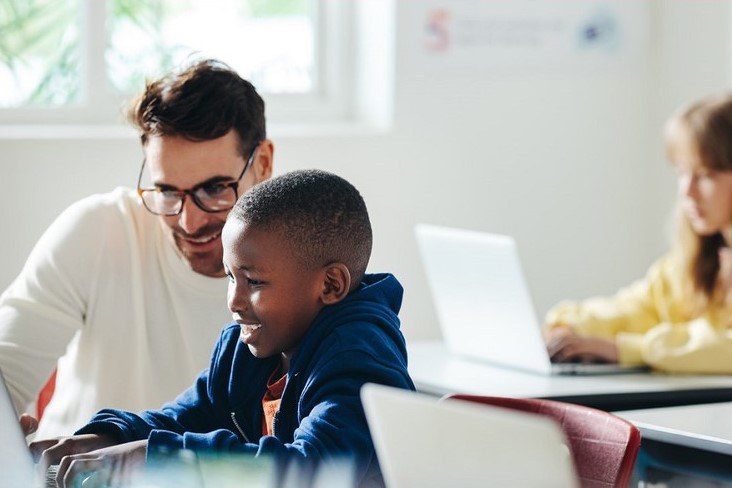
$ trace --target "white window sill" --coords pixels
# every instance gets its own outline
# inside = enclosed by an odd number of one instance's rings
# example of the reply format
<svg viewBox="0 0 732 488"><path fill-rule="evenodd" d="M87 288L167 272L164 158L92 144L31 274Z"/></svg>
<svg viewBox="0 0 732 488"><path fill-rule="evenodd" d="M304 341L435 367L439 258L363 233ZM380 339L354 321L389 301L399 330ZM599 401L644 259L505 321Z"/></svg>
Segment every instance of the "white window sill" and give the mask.
<svg viewBox="0 0 732 488"><path fill-rule="evenodd" d="M0 125L0 141L5 140L111 140L138 139L138 134L132 127L123 125L37 125L26 124L22 125ZM275 141L279 138L341 137L372 135L388 133L392 127L356 121L351 122L316 123L312 124L273 124L268 127L268 136Z"/></svg>

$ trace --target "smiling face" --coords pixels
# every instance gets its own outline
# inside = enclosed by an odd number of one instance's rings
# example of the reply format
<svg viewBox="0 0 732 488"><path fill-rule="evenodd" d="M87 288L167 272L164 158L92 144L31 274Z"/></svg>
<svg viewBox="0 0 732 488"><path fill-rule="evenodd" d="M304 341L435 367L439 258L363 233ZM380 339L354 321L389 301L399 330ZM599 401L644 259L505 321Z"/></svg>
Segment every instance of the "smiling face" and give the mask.
<svg viewBox="0 0 732 488"><path fill-rule="evenodd" d="M229 218L222 232L224 266L229 277L228 304L234 320L241 325L241 338L255 357L263 358L282 353L284 369L288 368L291 355L317 315L324 305L323 297L327 272L325 268L305 269L291 249L284 245L275 233L251 227L237 218Z"/></svg>
<svg viewBox="0 0 732 488"><path fill-rule="evenodd" d="M677 171L678 189L678 196L682 210L696 234L704 236L727 231L732 223L732 171L725 171L712 169L705 164L694 140L684 131L679 129L669 156Z"/></svg>
<svg viewBox="0 0 732 488"><path fill-rule="evenodd" d="M196 142L173 136L158 136L150 137L144 148L152 186L163 189L186 190L208 183L234 182L246 164L246 159L241 153L236 132L231 131L224 136L216 139ZM228 212L207 213L198 207L190 196L186 196L182 212L176 216L160 216L169 230L168 234L184 259L188 262L193 271L211 277L223 277L221 233ZM259 147L251 168L247 169L238 187L239 196L259 180L268 178L271 171L271 144L267 141Z"/></svg>

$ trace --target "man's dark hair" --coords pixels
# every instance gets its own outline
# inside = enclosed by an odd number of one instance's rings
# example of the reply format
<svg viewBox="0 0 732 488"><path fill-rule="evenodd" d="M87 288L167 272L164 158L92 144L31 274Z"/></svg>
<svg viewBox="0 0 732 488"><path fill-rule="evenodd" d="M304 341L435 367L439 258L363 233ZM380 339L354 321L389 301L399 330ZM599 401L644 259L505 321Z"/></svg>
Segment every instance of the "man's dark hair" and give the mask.
<svg viewBox="0 0 732 488"><path fill-rule="evenodd" d="M147 84L145 89L129 106L127 118L140 132L143 145L153 136L178 136L193 141L204 141L219 138L234 129L238 135L241 154L246 158L258 143L266 138L264 103L252 84L242 78L226 64L212 59L198 60L181 71L173 72Z"/></svg>
<svg viewBox="0 0 732 488"><path fill-rule="evenodd" d="M229 217L238 219L249 226L275 232L287 247L298 256L304 266L309 267L323 266L337 262L345 264L351 273L353 290L359 284L365 272L370 256L372 245L372 232L366 205L358 190L346 180L334 174L319 170L300 170L284 174L256 185L239 198Z"/></svg>

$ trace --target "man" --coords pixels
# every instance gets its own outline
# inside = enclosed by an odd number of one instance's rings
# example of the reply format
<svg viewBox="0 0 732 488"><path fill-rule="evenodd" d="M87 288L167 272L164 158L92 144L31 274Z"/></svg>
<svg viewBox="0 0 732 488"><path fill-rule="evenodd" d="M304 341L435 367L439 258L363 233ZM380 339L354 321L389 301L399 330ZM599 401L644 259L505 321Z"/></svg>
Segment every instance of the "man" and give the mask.
<svg viewBox="0 0 732 488"><path fill-rule="evenodd" d="M149 84L130 108L129 119L140 131L144 155L137 191L119 188L109 194L91 196L71 206L52 224L34 248L21 274L0 298L0 365L18 410L25 410L53 370L57 370L55 392L37 428L40 439L70 434L101 408L111 406L135 411L158 407L184 389L206 366L221 327L231 320L226 307L226 281L222 263L221 229L239 194L272 174L274 144L266 139L264 103L252 85L220 62L207 59Z"/></svg>

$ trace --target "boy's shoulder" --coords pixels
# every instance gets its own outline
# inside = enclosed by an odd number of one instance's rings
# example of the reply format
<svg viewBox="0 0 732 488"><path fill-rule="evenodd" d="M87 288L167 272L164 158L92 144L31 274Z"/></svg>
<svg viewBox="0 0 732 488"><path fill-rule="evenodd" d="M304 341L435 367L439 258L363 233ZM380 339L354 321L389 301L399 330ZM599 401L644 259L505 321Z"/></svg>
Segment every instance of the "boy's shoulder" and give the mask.
<svg viewBox="0 0 732 488"><path fill-rule="evenodd" d="M350 293L343 301L325 308L320 318L322 322L330 323L324 329L333 329L322 332L328 335L335 333L342 335L354 335L358 338L363 333L370 335L385 332L381 329L388 329L399 328L399 322L398 315L401 305L403 290L402 286L392 274L386 273L365 275L359 287ZM363 330L358 333L354 333L356 328ZM316 323L320 321L316 318Z"/></svg>
<svg viewBox="0 0 732 488"><path fill-rule="evenodd" d="M221 334L222 338L225 337L238 336L240 333L240 325L237 323L231 323L227 325L222 329Z"/></svg>
<svg viewBox="0 0 732 488"><path fill-rule="evenodd" d="M315 355L319 356L318 361L327 361L331 358L357 352L359 356L365 354L369 356L386 358L394 355L401 356L405 345L405 340L400 330L398 316L391 310L385 307L380 310L364 310L355 305L343 308L343 313L329 324L325 323L318 324L305 338L301 345L301 349Z"/></svg>
<svg viewBox="0 0 732 488"><path fill-rule="evenodd" d="M232 323L225 326L221 331L217 346L218 352L214 355L221 355L226 350L234 350L240 341L240 337L241 329L239 323Z"/></svg>
<svg viewBox="0 0 732 488"><path fill-rule="evenodd" d="M227 348L229 344L234 345L242 344L241 345L245 346L245 344L241 342L241 325L235 322L233 322L223 327L225 328L221 330L219 342L227 345Z"/></svg>
<svg viewBox="0 0 732 488"><path fill-rule="evenodd" d="M401 307L404 290L401 284L393 274L389 273L379 273L375 274L365 274L362 279L360 285L354 290L341 302L337 306L344 308L353 308L366 305L376 308L385 308L397 315Z"/></svg>

